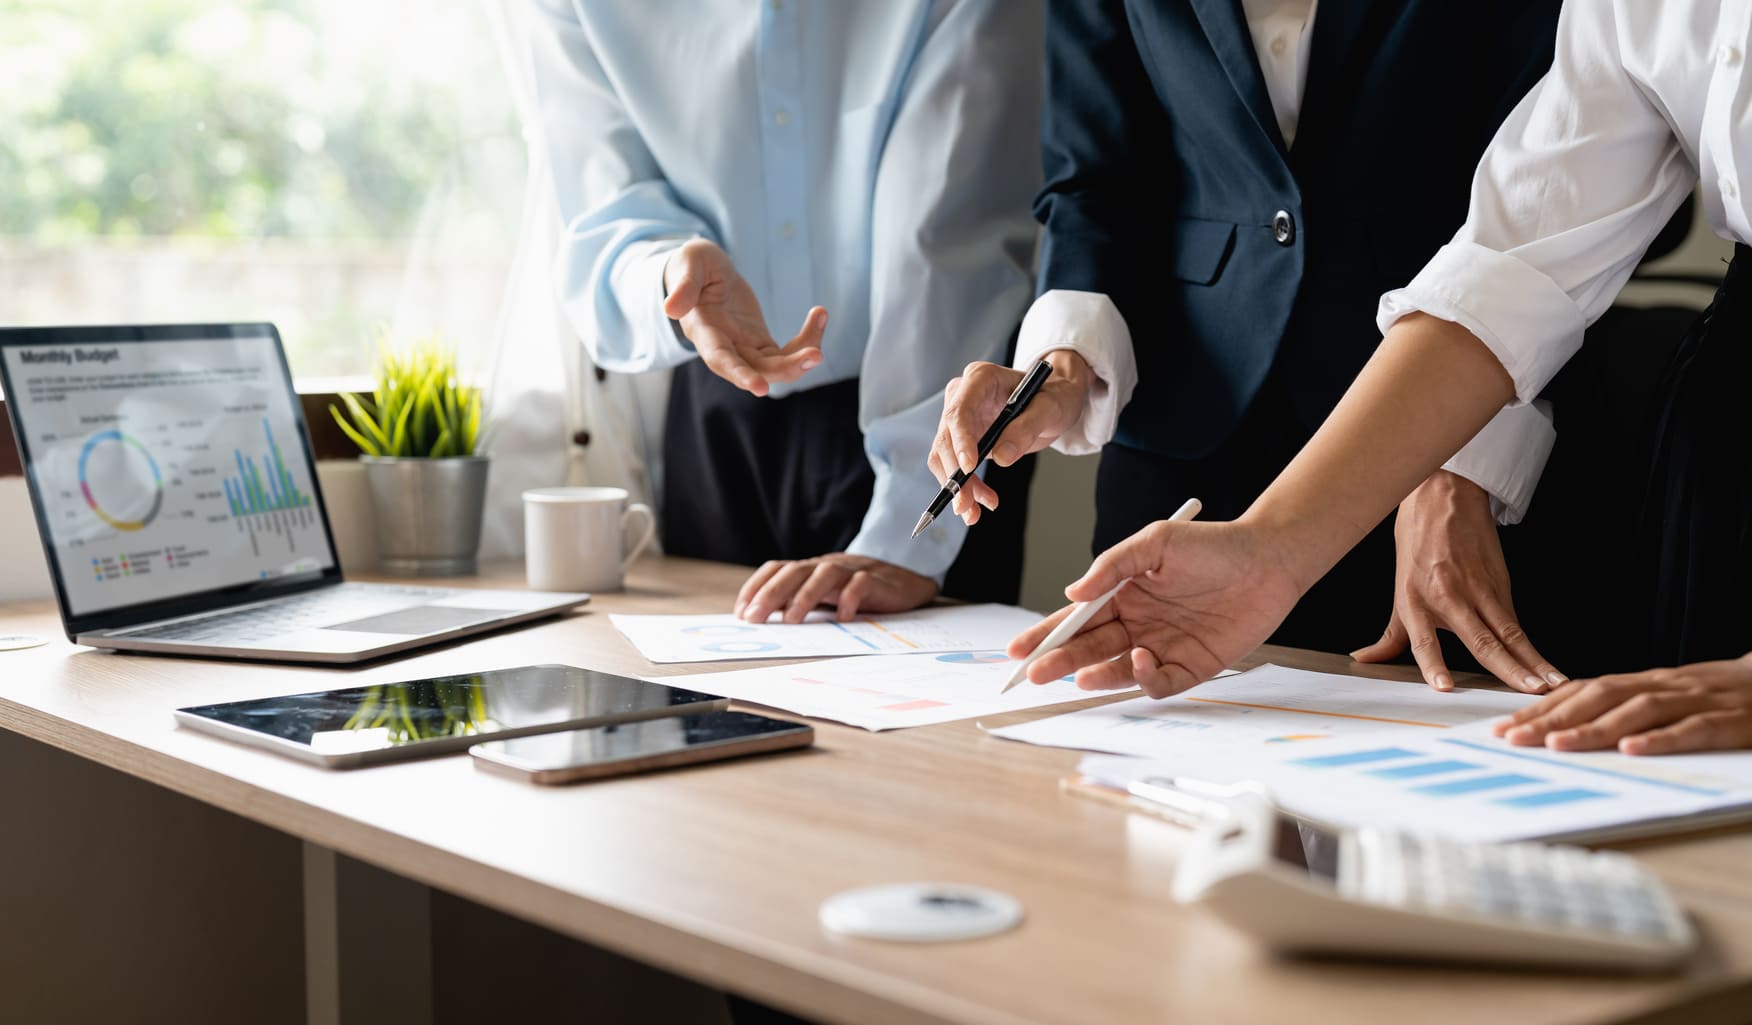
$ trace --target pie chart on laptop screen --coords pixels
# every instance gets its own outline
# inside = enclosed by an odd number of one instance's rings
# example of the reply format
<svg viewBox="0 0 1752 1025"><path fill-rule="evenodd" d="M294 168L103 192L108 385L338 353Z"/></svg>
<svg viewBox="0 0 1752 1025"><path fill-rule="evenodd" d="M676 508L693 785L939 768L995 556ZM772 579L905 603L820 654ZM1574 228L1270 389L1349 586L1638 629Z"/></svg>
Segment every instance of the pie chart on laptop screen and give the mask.
<svg viewBox="0 0 1752 1025"><path fill-rule="evenodd" d="M1004 663L1012 661L1001 652L955 652L937 656L937 661L948 664L967 665L982 665Z"/></svg>

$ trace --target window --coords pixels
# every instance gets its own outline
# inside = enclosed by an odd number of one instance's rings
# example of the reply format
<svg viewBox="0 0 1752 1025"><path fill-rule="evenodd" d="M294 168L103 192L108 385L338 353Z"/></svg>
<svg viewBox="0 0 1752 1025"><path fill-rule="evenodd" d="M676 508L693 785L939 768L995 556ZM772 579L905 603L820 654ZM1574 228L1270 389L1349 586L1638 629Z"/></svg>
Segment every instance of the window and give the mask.
<svg viewBox="0 0 1752 1025"><path fill-rule="evenodd" d="M306 383L367 372L376 328L444 332L484 365L521 207L525 154L485 8L471 0L10 0L0 7L0 63L8 69L0 106L0 322L19 324L272 320L280 326L295 373Z"/></svg>

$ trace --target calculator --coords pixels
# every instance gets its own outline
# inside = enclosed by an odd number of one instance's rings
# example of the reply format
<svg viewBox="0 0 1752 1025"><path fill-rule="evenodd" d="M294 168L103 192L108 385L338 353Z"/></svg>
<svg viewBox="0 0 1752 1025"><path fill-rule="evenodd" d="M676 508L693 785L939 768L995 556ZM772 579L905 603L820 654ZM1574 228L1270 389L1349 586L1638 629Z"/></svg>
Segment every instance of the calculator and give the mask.
<svg viewBox="0 0 1752 1025"><path fill-rule="evenodd" d="M1280 949L1297 952L1653 971L1675 967L1697 943L1691 926L1662 883L1624 854L1534 843L1475 844L1379 829L1333 829L1298 821L1257 796L1228 801L1226 814L1206 816L1174 875L1174 895L1180 902L1201 905L1231 925Z"/></svg>

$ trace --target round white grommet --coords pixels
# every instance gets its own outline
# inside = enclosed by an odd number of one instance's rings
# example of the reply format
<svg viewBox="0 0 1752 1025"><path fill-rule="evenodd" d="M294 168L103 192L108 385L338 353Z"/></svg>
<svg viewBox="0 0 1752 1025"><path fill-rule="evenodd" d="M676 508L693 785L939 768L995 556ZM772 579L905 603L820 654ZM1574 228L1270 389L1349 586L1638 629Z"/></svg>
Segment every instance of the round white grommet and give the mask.
<svg viewBox="0 0 1752 1025"><path fill-rule="evenodd" d="M1009 895L981 887L943 883L905 883L867 887L839 893L822 902L819 922L829 931L857 937L908 942L941 942L972 939L998 934L1016 927L1024 917L1021 903Z"/></svg>

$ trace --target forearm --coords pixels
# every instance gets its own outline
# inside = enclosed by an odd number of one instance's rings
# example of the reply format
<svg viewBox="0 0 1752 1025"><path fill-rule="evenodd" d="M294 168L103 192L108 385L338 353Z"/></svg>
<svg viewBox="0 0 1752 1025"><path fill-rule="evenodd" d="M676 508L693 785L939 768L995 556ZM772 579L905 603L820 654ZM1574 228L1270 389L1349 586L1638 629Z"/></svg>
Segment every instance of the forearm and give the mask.
<svg viewBox="0 0 1752 1025"><path fill-rule="evenodd" d="M1477 337L1458 325L1422 314L1398 320L1335 410L1303 450L1242 517L1242 522L1270 536L1297 585L1305 591L1420 483L1467 442L1514 396L1513 382L1504 367Z"/></svg>

